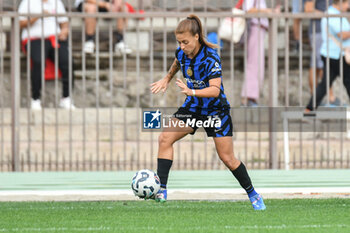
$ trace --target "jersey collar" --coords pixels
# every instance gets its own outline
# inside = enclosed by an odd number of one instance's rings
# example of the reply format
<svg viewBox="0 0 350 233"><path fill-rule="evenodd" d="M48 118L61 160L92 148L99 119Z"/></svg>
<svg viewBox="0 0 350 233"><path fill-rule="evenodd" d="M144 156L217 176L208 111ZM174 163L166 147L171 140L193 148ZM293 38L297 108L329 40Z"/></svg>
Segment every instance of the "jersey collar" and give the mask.
<svg viewBox="0 0 350 233"><path fill-rule="evenodd" d="M200 48L193 58L189 58L187 57L189 56L185 55L187 59L191 60L195 60L196 58L201 52L204 46L203 47L202 43Z"/></svg>

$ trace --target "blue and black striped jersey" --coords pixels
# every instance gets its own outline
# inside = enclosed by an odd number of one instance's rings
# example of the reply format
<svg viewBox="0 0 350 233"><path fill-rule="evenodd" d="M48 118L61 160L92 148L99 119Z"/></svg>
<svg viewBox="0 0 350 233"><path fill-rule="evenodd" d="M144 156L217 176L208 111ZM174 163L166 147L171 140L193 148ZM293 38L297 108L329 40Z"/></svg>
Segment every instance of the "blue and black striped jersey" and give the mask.
<svg viewBox="0 0 350 233"><path fill-rule="evenodd" d="M191 89L201 89L209 87L209 79L222 78L222 74L220 57L215 50L203 44L200 49L196 55L191 59L187 57L180 47L176 50L175 55L180 64L180 68L187 82L187 86ZM192 112L203 115L213 115L217 114L217 111L222 111L229 110L230 106L225 94L224 93L224 88L221 81L220 92L219 97L206 98L187 96L186 100L182 106Z"/></svg>

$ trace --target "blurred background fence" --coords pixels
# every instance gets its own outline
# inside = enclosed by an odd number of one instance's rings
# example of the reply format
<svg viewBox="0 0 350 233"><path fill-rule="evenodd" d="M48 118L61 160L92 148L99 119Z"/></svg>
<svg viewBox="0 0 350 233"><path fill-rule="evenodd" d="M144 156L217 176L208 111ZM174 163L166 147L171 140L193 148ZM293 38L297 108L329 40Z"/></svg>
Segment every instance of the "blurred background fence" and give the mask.
<svg viewBox="0 0 350 233"><path fill-rule="evenodd" d="M219 0L215 1L191 1L141 0L127 1L137 10L144 10L144 13L97 13L93 15L98 18L96 41L96 53L86 55L83 50L85 26L82 19L88 14L78 12L74 9L73 0L64 2L69 20L69 54L73 71L69 76L75 78L75 87L72 97L77 109L67 110L58 107L62 85L57 80L45 81L42 91L42 111L33 111L30 107L30 59L21 51L18 6L20 2L4 0L0 6L0 171L75 171L98 170L135 170L143 168L156 169L156 161L158 132L142 132L143 108L179 107L185 99L173 82L165 95L152 95L149 90L149 84L163 77L172 63L177 46L174 30L178 22L189 14L194 13L201 17L206 33L216 32L224 17L229 17L236 1ZM259 104L260 108L239 108L241 101L240 93L244 77L244 67L247 54L247 36L244 43L234 44L224 40L220 52L222 63L225 92L233 108L245 113L244 117L235 117L236 124L248 125L256 124L255 130L238 130L234 136L235 153L250 169L309 168L350 168L350 135L346 120L341 123L339 129L330 128L328 122L314 119L305 123L314 125L313 130L302 130L303 121L298 122L301 130L292 130L287 134L276 126L281 120L281 115L277 116L267 110L268 115L260 114L260 109L297 106L302 112L310 97L307 79L310 59L314 55L308 41L307 32L310 18L319 18L323 16L303 13L292 14L290 1L267 1L268 7L282 6L281 14L245 14L244 18L269 18L268 35L265 39L266 65ZM226 169L218 157L212 140L202 132L192 136L188 136L175 144L175 156L174 169ZM133 51L130 55L115 54L113 32L115 25L114 18L128 18L128 25L124 31L124 39ZM301 35L298 48L293 47L292 25L295 18L303 18L299 28ZM333 86L342 103L349 101L341 81L337 80ZM345 108L345 119L350 117ZM181 77L180 71L176 76Z"/></svg>

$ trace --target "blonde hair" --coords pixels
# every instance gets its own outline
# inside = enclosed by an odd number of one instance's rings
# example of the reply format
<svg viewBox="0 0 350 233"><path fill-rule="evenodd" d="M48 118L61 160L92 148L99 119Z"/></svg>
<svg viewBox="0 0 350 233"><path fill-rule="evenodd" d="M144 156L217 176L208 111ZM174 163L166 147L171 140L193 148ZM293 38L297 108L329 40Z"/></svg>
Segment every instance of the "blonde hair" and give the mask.
<svg viewBox="0 0 350 233"><path fill-rule="evenodd" d="M175 31L175 34L180 34L188 32L190 32L194 37L197 33L199 36L199 42L201 45L205 45L211 48L219 48L219 46L215 44L211 43L206 40L204 36L201 22L197 15L191 14L185 19L180 22L177 27Z"/></svg>

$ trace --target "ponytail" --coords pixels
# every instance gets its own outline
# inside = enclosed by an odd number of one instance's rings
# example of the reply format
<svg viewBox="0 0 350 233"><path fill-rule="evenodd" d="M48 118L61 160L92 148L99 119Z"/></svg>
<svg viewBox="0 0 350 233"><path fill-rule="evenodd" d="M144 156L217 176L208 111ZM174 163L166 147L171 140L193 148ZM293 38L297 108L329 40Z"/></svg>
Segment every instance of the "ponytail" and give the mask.
<svg viewBox="0 0 350 233"><path fill-rule="evenodd" d="M215 44L208 42L205 38L203 32L202 25L200 20L196 15L192 14L185 19L180 22L177 27L175 31L175 34L181 34L186 32L190 32L194 37L197 33L199 37L199 42L201 45L205 45L211 48L219 48L219 46Z"/></svg>

